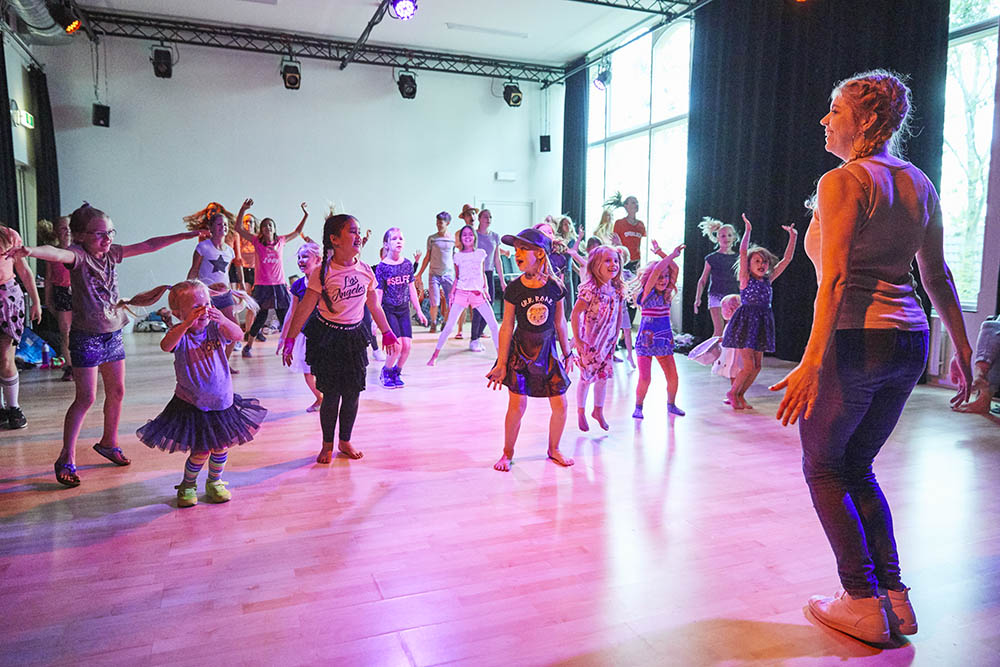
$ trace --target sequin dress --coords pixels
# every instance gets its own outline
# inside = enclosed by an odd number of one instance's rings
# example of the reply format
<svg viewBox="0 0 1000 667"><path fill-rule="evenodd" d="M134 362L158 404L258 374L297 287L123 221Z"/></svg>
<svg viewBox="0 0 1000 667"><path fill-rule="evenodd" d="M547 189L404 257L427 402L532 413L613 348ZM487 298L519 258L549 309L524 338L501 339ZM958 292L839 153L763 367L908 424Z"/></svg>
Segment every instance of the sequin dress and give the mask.
<svg viewBox="0 0 1000 667"><path fill-rule="evenodd" d="M773 352L775 348L775 325L773 313L771 308L772 288L768 279L756 279L751 277L740 293L742 305L737 309L727 326L722 337L722 348L751 349L763 352Z"/></svg>

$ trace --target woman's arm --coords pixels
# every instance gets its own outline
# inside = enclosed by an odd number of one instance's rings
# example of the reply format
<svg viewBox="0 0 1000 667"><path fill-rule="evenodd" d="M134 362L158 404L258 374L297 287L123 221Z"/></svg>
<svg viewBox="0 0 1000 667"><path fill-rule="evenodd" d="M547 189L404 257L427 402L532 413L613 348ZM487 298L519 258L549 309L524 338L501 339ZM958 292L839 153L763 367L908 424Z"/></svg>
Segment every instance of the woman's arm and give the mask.
<svg viewBox="0 0 1000 667"><path fill-rule="evenodd" d="M740 245L740 260L739 274L740 290L745 289L749 280L748 251L752 226L745 214L742 215L745 225L745 232Z"/></svg>
<svg viewBox="0 0 1000 667"><path fill-rule="evenodd" d="M122 246L122 257L126 258L154 252L168 246L180 241L191 238L199 237L203 235L207 238L209 232L194 230L171 235L157 237L153 237L142 242L125 246Z"/></svg>
<svg viewBox="0 0 1000 667"><path fill-rule="evenodd" d="M782 228L785 229L789 236L784 253L782 258L775 267L770 278L771 283L781 275L793 258L795 251L798 233L794 225L783 225Z"/></svg>
<svg viewBox="0 0 1000 667"><path fill-rule="evenodd" d="M31 301L29 313L29 320L33 322L41 322L41 303L34 278L34 274L24 257L14 261L14 269L25 288Z"/></svg>
<svg viewBox="0 0 1000 667"><path fill-rule="evenodd" d="M943 249L943 227L940 207L935 202L935 210L930 219L923 243L916 256L921 281L938 315L944 324L955 351L950 373L951 379L960 389L952 401L961 403L968 399L972 380L972 370L971 365L972 349L969 343L960 304L952 274L944 258Z"/></svg>
<svg viewBox="0 0 1000 667"><path fill-rule="evenodd" d="M203 258L196 248L193 254L192 263L187 275L187 279L190 280L197 278Z"/></svg>
<svg viewBox="0 0 1000 667"><path fill-rule="evenodd" d="M819 371L836 327L845 294L849 265L855 233L867 203L860 182L845 170L835 169L822 177L819 183L817 203L822 243L820 270L821 278L815 301L813 322L808 342L801 361L787 376L770 388L775 391L788 387L776 416L785 425L795 422L799 416L810 418L817 396ZM744 240L749 237L749 228Z"/></svg>
<svg viewBox="0 0 1000 667"><path fill-rule="evenodd" d="M296 227L291 233L283 235L282 237L286 243L299 236L300 235L308 217L307 205L306 202L302 202L300 206L303 212L303 216L302 218Z"/></svg>

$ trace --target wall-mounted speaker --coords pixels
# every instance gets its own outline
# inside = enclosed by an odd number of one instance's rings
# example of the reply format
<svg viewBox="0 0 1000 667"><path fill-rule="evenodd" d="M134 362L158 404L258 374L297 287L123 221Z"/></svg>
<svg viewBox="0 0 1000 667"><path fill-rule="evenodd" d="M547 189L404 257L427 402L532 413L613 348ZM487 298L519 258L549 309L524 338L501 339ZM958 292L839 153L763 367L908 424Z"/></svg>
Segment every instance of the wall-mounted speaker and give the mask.
<svg viewBox="0 0 1000 667"><path fill-rule="evenodd" d="M551 135L540 135L540 152L551 152Z"/></svg>

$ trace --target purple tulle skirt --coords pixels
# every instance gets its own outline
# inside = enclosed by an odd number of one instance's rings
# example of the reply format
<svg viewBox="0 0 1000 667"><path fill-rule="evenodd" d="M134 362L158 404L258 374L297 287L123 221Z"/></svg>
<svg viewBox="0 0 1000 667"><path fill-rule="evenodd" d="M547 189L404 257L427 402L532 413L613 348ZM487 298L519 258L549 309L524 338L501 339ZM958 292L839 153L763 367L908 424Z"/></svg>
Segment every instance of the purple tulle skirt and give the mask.
<svg viewBox="0 0 1000 667"><path fill-rule="evenodd" d="M232 405L226 409L214 411L204 411L175 396L171 400L159 415L137 430L136 435L145 445L171 453L177 451L202 453L223 452L233 446L250 442L266 416L267 410L260 405L257 399L247 398L234 394Z"/></svg>

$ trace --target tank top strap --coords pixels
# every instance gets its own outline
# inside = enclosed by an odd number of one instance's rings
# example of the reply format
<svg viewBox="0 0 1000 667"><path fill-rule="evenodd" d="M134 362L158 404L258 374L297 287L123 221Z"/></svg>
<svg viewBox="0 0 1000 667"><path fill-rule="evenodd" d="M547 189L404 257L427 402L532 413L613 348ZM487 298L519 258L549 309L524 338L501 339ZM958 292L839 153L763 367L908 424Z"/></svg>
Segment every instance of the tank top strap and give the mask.
<svg viewBox="0 0 1000 667"><path fill-rule="evenodd" d="M842 167L855 178L861 186L867 201L866 212L866 219L871 216L874 208L874 179L872 175L864 164L860 162L849 162Z"/></svg>

